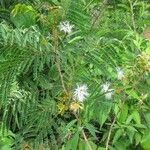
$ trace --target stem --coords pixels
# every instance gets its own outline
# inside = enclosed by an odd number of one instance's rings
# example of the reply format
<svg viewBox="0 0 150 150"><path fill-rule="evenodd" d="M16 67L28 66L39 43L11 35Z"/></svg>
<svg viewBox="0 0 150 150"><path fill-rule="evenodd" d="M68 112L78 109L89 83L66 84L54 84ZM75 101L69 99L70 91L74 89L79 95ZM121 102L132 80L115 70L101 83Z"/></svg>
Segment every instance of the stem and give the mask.
<svg viewBox="0 0 150 150"><path fill-rule="evenodd" d="M65 87L63 76L61 72L60 61L59 60L59 56L57 57L56 55L56 65L60 76L62 87L65 93L67 94L67 91Z"/></svg>
<svg viewBox="0 0 150 150"><path fill-rule="evenodd" d="M62 75L61 71L60 58L58 48L58 41L57 30L53 28L52 32L53 38L53 49L56 56L55 55L56 63L56 67L57 67L61 82L62 87L65 93L67 94L67 91L65 87L63 75Z"/></svg>
<svg viewBox="0 0 150 150"><path fill-rule="evenodd" d="M111 125L109 130L108 135L106 142L105 150L108 150L109 146L109 144L110 140L113 127L117 119L117 117L119 113L119 111L120 113L124 105L124 101L122 104L122 105L114 118Z"/></svg>
<svg viewBox="0 0 150 150"><path fill-rule="evenodd" d="M112 131L114 125L116 121L116 117L114 117L113 121L110 127L107 139L106 143L106 147L105 150L108 150L109 146L109 143Z"/></svg>
<svg viewBox="0 0 150 150"><path fill-rule="evenodd" d="M84 131L84 129L82 129L82 134L84 139L87 144L89 150L93 150L90 144ZM77 120L79 125L81 126L81 121L75 112L74 114Z"/></svg>
<svg viewBox="0 0 150 150"><path fill-rule="evenodd" d="M88 140L85 134L84 130L82 130L82 134L84 138L85 142L86 142L89 149L89 150L93 150L92 149L91 145L90 145Z"/></svg>

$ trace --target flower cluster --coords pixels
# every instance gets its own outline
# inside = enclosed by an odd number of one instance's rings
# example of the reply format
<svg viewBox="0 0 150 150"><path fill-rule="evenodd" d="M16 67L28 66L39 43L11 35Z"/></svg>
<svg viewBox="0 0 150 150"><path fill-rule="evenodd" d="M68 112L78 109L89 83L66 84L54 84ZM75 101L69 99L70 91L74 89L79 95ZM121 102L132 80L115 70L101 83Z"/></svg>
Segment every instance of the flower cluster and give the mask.
<svg viewBox="0 0 150 150"><path fill-rule="evenodd" d="M77 101L82 103L86 98L89 94L88 92L88 88L87 85L83 84L84 85L77 85L77 88L74 90L73 95L73 99ZM111 100L114 93L114 89L112 89L110 88L111 84L108 82L107 82L101 85L101 94L102 92L105 96L105 98L109 100L110 98ZM118 80L122 80L125 76L124 73L122 69L118 67L116 67L117 77Z"/></svg>
<svg viewBox="0 0 150 150"><path fill-rule="evenodd" d="M81 105L88 96L89 96L88 89L87 85L83 84L81 85L77 85L77 87L73 92L73 97L74 103L73 101L70 105L70 110L75 111L75 112L81 108L82 108ZM103 93L104 94L106 99L112 99L112 97L114 93L114 89L111 89L110 87L110 83L107 82L101 85L101 93ZM69 21L62 21L64 22L60 22L59 26L59 30L62 31L67 34L71 33L74 26L69 23ZM119 80L123 80L125 76L123 70L121 68L117 67L116 66L117 78Z"/></svg>

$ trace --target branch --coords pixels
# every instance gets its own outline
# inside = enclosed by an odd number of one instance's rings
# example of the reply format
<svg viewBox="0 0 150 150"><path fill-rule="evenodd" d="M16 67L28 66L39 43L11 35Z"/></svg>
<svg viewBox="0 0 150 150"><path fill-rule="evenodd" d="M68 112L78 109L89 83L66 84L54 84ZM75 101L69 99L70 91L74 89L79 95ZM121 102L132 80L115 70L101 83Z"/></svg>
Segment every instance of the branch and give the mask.
<svg viewBox="0 0 150 150"><path fill-rule="evenodd" d="M117 119L118 114L120 113L124 105L124 101L123 101L122 105L119 109L116 115L113 120L109 130L107 139L106 144L105 150L108 150L109 146L109 142L110 140L113 127Z"/></svg>
<svg viewBox="0 0 150 150"><path fill-rule="evenodd" d="M85 142L86 142L89 149L90 150L92 150L92 148L85 134L84 130L82 130L82 134L84 138Z"/></svg>
<svg viewBox="0 0 150 150"><path fill-rule="evenodd" d="M84 131L85 130L82 130L82 134L84 139L87 144L89 150L93 150L88 140ZM73 113L75 116L77 120L79 125L81 126L81 121L77 115L76 113Z"/></svg>
<svg viewBox="0 0 150 150"><path fill-rule="evenodd" d="M109 143L112 131L114 125L116 121L116 117L114 117L113 121L110 127L107 139L106 143L106 147L105 150L108 150L109 146Z"/></svg>
<svg viewBox="0 0 150 150"><path fill-rule="evenodd" d="M67 94L67 91L65 87L63 75L62 76L61 69L60 60L58 48L58 38L56 29L55 28L52 30L53 40L53 45L54 53L57 55L55 56L56 62L56 67L57 67L61 82L62 86L63 89L66 94Z"/></svg>
<svg viewBox="0 0 150 150"><path fill-rule="evenodd" d="M65 87L63 75L62 76L61 70L59 58L59 56L56 56L56 65L60 76L62 87L65 93L67 94L67 91Z"/></svg>

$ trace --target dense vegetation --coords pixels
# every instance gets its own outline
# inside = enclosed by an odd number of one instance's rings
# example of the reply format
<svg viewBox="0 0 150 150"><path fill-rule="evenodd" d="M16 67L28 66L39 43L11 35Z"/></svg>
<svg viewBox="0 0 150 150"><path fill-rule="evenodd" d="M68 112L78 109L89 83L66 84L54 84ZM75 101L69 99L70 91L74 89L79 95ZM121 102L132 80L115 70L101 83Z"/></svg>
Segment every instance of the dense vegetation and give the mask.
<svg viewBox="0 0 150 150"><path fill-rule="evenodd" d="M1 0L0 3L0 117L0 150L9 150L13 149L18 150L150 150L150 44L150 7L149 0L54 0Z"/></svg>

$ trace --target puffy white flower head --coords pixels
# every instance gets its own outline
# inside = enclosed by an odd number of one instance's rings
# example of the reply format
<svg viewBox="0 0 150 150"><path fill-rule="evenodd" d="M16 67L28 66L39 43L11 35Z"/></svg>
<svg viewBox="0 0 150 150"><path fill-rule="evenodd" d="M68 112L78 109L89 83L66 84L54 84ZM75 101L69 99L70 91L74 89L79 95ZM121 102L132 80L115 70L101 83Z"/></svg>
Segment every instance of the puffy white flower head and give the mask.
<svg viewBox="0 0 150 150"><path fill-rule="evenodd" d="M106 94L105 92L105 98L109 100L112 99L113 93L114 95L114 90L113 89L109 89L107 92Z"/></svg>
<svg viewBox="0 0 150 150"><path fill-rule="evenodd" d="M102 87L101 92L103 93L107 92L109 89L110 85L111 84L107 82L101 85L101 89Z"/></svg>
<svg viewBox="0 0 150 150"><path fill-rule="evenodd" d="M117 78L118 80L122 80L124 78L124 74L123 70L120 70L122 69L118 67L116 68L117 74Z"/></svg>
<svg viewBox="0 0 150 150"><path fill-rule="evenodd" d="M89 94L87 90L88 90L88 89L87 85L77 85L77 87L74 91L73 96L74 99L80 101L78 102L83 102L85 99Z"/></svg>
<svg viewBox="0 0 150 150"><path fill-rule="evenodd" d="M71 24L67 21L63 21L65 22L60 22L59 27L60 31L62 31L66 33L71 33L72 31L72 27L73 29L74 25L69 25Z"/></svg>
<svg viewBox="0 0 150 150"><path fill-rule="evenodd" d="M112 100L112 95L114 94L114 90L113 89L109 89L110 85L111 84L107 82L101 85L101 89L102 87L101 92L104 93L106 99L110 100L111 98Z"/></svg>

